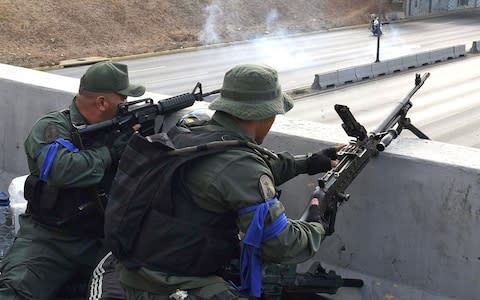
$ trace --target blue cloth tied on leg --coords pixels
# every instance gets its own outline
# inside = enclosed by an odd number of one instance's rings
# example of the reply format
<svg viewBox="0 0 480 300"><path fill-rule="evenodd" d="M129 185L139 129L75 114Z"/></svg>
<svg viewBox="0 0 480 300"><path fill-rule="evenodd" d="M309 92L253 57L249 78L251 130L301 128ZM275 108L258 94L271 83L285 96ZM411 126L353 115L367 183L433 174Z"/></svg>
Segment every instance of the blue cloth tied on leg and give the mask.
<svg viewBox="0 0 480 300"><path fill-rule="evenodd" d="M272 239L280 233L288 224L288 220L284 213L283 213L276 219L269 226L265 228L264 223L270 207L279 201L275 196L266 202L241 209L238 215L243 215L255 211L255 213L242 241L242 247L240 259L240 274L241 284L239 290L255 297L260 297L261 293L262 278L261 243Z"/></svg>
<svg viewBox="0 0 480 300"><path fill-rule="evenodd" d="M46 150L47 154L43 162L39 177L41 181L45 181L48 175L53 164L54 159L58 150L59 145L61 145L68 149L69 151L74 153L79 152L79 149L73 145L70 141L62 138L58 138L53 142L41 148L37 155L37 156L42 152Z"/></svg>

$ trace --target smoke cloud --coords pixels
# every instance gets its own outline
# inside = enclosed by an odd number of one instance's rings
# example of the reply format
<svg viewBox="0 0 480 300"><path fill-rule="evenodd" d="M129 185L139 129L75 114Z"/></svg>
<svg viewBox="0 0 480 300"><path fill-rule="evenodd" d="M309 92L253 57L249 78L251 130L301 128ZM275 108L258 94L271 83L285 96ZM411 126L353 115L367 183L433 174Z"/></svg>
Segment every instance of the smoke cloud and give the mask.
<svg viewBox="0 0 480 300"><path fill-rule="evenodd" d="M236 53L228 52L228 57L236 57L235 62L239 64L244 63L262 63L270 65L280 71L303 67L308 65L313 60L305 52L302 48L307 48L307 44L299 50L294 50L287 44L289 42L281 39L291 33L286 29L277 27L280 15L278 10L274 8L265 15L263 32L249 33L247 31L243 32L244 36L240 39L246 39L251 38L250 42L254 47L254 51L247 53ZM201 34L199 38L202 43L206 45L221 42L219 31L220 26L224 26L223 30L233 30L236 32L229 32L232 36L236 36L246 25L241 23L242 17L240 16L241 12L237 10L229 9L222 10L222 4L215 0L205 7L206 20ZM223 23L223 19L228 20L227 24Z"/></svg>
<svg viewBox="0 0 480 300"><path fill-rule="evenodd" d="M200 40L205 44L211 44L218 43L220 40L218 33L216 31L216 24L218 16L222 13L220 8L215 2L205 7L205 11L207 15L206 21L202 31L200 35Z"/></svg>

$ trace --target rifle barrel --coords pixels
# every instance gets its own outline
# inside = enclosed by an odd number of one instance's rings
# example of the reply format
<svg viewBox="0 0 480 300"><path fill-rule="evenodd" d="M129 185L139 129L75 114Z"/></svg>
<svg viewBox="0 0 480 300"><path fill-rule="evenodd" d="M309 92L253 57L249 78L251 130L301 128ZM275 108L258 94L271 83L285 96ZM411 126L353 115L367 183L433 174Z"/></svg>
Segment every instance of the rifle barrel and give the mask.
<svg viewBox="0 0 480 300"><path fill-rule="evenodd" d="M392 127L395 123L395 121L398 117L399 113L405 106L410 100L413 95L421 88L426 80L430 75L431 74L427 72L417 81L416 79L416 83L415 86L409 93L395 108L391 113L377 128L373 133L375 134L378 133L383 132L387 130Z"/></svg>

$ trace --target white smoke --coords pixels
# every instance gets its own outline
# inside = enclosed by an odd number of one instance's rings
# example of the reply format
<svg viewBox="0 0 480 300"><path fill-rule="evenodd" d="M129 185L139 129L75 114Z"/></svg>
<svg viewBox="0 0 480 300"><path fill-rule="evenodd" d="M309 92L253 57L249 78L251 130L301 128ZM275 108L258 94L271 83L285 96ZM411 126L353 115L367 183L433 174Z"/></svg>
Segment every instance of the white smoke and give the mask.
<svg viewBox="0 0 480 300"><path fill-rule="evenodd" d="M401 35L398 29L396 24L383 25L382 30L384 34L381 36L380 47L380 53L383 60L405 56L415 53L419 51L420 45L410 42L406 41Z"/></svg>
<svg viewBox="0 0 480 300"><path fill-rule="evenodd" d="M307 66L312 62L312 58L309 58L309 55L302 50L294 49L285 44L285 40L274 38L266 38L262 39L258 39L254 41L255 52L257 55L257 59L261 62L271 66L279 71L290 70Z"/></svg>
<svg viewBox="0 0 480 300"><path fill-rule="evenodd" d="M278 9L271 9L265 16L265 31L255 34L256 38L250 41L254 46L254 50L247 55L243 52L236 54L228 51L228 58L235 57L237 63L263 63L271 66L279 71L286 70L290 70L307 66L311 63L313 59L310 54L303 50L308 48L308 44L303 47L296 47L295 51L288 44L288 40L284 40L291 32L283 28L277 28L276 24L280 16ZM209 5L205 7L206 17L205 25L199 38L205 44L211 44L220 42L220 37L217 31L218 25L217 23L222 14L226 13L225 18L229 20L237 20L239 11L228 11L223 12L217 1L213 1ZM231 23L227 25L231 28L240 29L242 25ZM248 61L240 58L248 56Z"/></svg>
<svg viewBox="0 0 480 300"><path fill-rule="evenodd" d="M278 21L279 14L277 9L272 9L267 15L265 21L268 37L266 38L259 38L253 41L255 48L255 53L257 54L260 61L275 68L279 71L284 70L288 70L308 65L311 60L303 50L292 50L283 39L288 37L289 31L283 28L276 28L274 23Z"/></svg>
<svg viewBox="0 0 480 300"><path fill-rule="evenodd" d="M199 39L205 44L211 44L218 43L220 40L218 33L216 31L216 23L218 15L221 13L221 9L217 4L213 3L205 7L205 11L207 15L206 21L202 31Z"/></svg>
<svg viewBox="0 0 480 300"><path fill-rule="evenodd" d="M276 9L272 9L268 14L266 18L266 22L267 32L271 32L272 30L272 25L278 18L278 10Z"/></svg>

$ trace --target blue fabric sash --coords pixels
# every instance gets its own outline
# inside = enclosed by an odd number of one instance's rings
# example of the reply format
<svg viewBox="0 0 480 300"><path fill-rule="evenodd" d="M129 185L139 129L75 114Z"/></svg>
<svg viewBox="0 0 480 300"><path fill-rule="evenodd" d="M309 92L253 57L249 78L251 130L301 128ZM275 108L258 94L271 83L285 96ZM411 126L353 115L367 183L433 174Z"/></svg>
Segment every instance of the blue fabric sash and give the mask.
<svg viewBox="0 0 480 300"><path fill-rule="evenodd" d="M69 151L74 153L79 152L79 149L73 145L70 141L62 138L59 138L50 144L43 146L37 154L37 156L42 152L46 150L47 154L43 162L42 167L40 173L40 180L45 181L48 175L53 164L59 145L61 145L68 149Z"/></svg>
<svg viewBox="0 0 480 300"><path fill-rule="evenodd" d="M270 207L279 201L275 196L266 202L241 209L238 214L241 215L255 211L255 213L242 241L242 247L240 259L240 269L241 285L238 289L243 292L247 293L251 296L260 297L261 292L262 278L261 243L272 239L280 233L288 224L288 220L284 213L274 220L271 225L265 228L264 223Z"/></svg>

